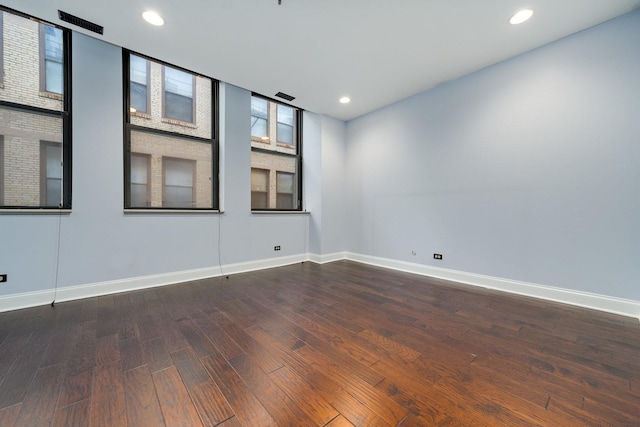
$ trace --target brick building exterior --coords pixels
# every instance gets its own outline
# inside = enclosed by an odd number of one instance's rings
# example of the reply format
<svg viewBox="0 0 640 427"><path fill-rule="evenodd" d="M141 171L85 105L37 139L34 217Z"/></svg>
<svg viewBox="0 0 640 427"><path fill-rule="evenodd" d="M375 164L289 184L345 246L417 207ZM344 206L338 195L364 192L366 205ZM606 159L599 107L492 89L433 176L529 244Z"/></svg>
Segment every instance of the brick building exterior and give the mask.
<svg viewBox="0 0 640 427"><path fill-rule="evenodd" d="M0 204L4 206L40 206L49 205L58 206L61 200L60 193L62 174L62 153L63 127L61 118L15 109L0 107ZM0 10L2 34L0 100L18 104L58 111L63 109L62 94L47 92L44 86L43 63L43 44L44 25ZM60 50L62 41L60 37Z"/></svg>

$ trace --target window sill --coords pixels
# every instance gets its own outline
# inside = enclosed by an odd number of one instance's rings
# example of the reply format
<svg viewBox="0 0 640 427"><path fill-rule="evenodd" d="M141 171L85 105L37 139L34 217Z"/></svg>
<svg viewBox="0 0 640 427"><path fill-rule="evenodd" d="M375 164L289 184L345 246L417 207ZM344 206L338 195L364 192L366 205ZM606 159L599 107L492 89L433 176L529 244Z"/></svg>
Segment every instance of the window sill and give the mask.
<svg viewBox="0 0 640 427"><path fill-rule="evenodd" d="M72 213L72 209L49 209L27 208L16 208L14 209L0 208L0 215L68 215Z"/></svg>
<svg viewBox="0 0 640 427"><path fill-rule="evenodd" d="M142 214L204 214L223 214L224 210L207 209L146 209L124 209L124 214L135 214L133 215Z"/></svg>
<svg viewBox="0 0 640 427"><path fill-rule="evenodd" d="M197 129L197 125L194 123L177 120L163 117L161 120L162 123L165 123L180 126L189 128L193 129Z"/></svg>
<svg viewBox="0 0 640 427"><path fill-rule="evenodd" d="M150 113L141 112L135 111L137 112L130 112L131 117L138 117L144 119L150 120L152 118Z"/></svg>
<svg viewBox="0 0 640 427"><path fill-rule="evenodd" d="M284 210L252 210L251 213L260 215L265 214L286 214L303 215L307 215L311 214L311 212L306 210L302 211Z"/></svg>
<svg viewBox="0 0 640 427"><path fill-rule="evenodd" d="M39 94L40 97L52 99L56 100L63 101L63 95L57 93L42 91L40 91Z"/></svg>

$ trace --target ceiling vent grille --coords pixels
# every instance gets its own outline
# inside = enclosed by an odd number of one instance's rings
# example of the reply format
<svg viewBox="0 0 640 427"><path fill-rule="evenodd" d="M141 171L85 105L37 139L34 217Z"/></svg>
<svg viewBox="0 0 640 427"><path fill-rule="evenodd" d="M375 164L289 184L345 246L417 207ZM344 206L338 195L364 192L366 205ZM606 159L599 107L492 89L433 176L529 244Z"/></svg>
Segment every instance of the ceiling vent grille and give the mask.
<svg viewBox="0 0 640 427"><path fill-rule="evenodd" d="M96 33L102 35L103 35L103 27L94 23L88 21L65 12L58 10L59 18L61 20L70 23L74 25Z"/></svg>
<svg viewBox="0 0 640 427"><path fill-rule="evenodd" d="M275 96L286 100L288 101L292 101L296 98L292 96L281 92L279 92L275 94Z"/></svg>

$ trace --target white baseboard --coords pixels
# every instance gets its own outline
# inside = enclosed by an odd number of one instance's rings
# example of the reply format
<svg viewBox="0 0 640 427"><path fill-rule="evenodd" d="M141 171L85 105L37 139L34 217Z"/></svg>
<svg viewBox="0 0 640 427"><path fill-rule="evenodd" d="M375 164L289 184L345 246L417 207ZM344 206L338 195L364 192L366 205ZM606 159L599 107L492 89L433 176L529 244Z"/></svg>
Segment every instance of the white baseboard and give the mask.
<svg viewBox="0 0 640 427"><path fill-rule="evenodd" d="M103 282L58 288L55 297L56 302L61 302L167 285L196 280L289 265L309 260L315 263L322 264L344 259L416 274L537 298L588 308L640 319L640 301L629 300L613 297L530 283L412 263L390 259L348 252L337 252L330 254L304 254L224 265L220 267L212 267L108 281ZM54 290L48 290L23 293L4 296L0 296L0 312L20 309L49 304L54 300Z"/></svg>
<svg viewBox="0 0 640 427"><path fill-rule="evenodd" d="M347 252L346 259L358 262L431 277L453 281L460 283L502 291L515 294L583 307L640 319L640 301L630 300L602 295L530 283L442 268L355 253Z"/></svg>
<svg viewBox="0 0 640 427"><path fill-rule="evenodd" d="M308 259L304 254L224 265L221 270L218 266L198 269L121 279L96 283L58 288L55 297L55 302L62 302L154 287L163 286L190 281L276 267L299 263ZM0 296L0 312L26 308L49 304L54 300L54 289L40 291Z"/></svg>
<svg viewBox="0 0 640 427"><path fill-rule="evenodd" d="M336 261L346 259L346 252L338 252L334 253L321 255L319 254L309 254L308 260L318 264L322 264Z"/></svg>

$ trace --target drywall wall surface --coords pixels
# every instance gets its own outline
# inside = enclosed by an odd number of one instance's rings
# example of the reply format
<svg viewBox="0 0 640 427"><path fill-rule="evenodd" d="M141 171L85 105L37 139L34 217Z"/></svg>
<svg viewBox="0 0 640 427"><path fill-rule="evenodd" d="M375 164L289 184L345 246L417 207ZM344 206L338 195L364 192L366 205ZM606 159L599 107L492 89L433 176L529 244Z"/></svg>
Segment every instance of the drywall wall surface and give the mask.
<svg viewBox="0 0 640 427"><path fill-rule="evenodd" d="M640 251L640 146L638 142L640 101L640 14L639 10L523 55L472 74L348 122L346 170L349 239L346 246L350 252L636 300L640 300L638 255ZM435 252L443 255L441 262L432 259Z"/></svg>

